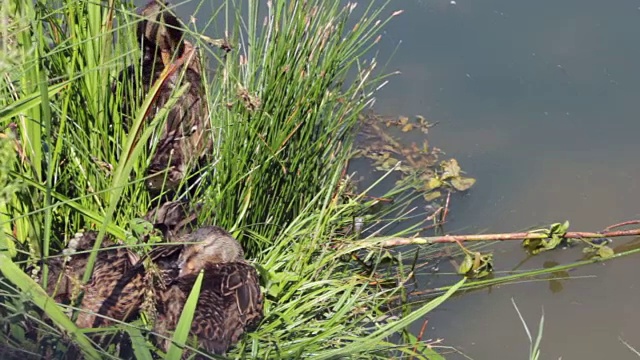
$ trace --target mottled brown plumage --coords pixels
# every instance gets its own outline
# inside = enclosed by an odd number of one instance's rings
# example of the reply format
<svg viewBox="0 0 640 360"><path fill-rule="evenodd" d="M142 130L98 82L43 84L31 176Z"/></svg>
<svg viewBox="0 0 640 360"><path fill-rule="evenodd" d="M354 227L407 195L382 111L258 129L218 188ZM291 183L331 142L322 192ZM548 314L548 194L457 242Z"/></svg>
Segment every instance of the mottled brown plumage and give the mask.
<svg viewBox="0 0 640 360"><path fill-rule="evenodd" d="M192 335L196 336L200 348L214 354L225 354L231 346L239 341L245 332L254 330L262 318L263 301L257 271L245 261L242 249L235 239L228 233L219 227L211 226L202 228L182 238L185 243L177 262L178 276L170 282L166 290L159 294L155 332L169 339L176 326L187 298L200 271L204 270L203 282L191 329ZM160 344L166 350L171 342L167 340L161 340Z"/></svg>
<svg viewBox="0 0 640 360"><path fill-rule="evenodd" d="M238 242L227 231L215 226L208 226L176 238L185 244L160 246L150 252L148 261L140 261L126 249L100 249L90 282L82 288L84 293L76 325L85 328L113 325L112 319L129 322L137 316L150 291L153 295L155 322L154 332L163 337L157 341L162 349L167 350L172 336L189 294L200 271L205 271L191 331L201 350L216 354L223 354L241 339L245 332L254 330L263 317L263 299L256 270L244 260L244 253ZM75 251L66 262L52 261L48 291L60 302L69 304L74 301L81 288L80 282L87 264L88 253L82 253L93 248L97 233L89 231L75 237L71 244ZM107 238L103 243L103 248L114 246L114 242Z"/></svg>
<svg viewBox="0 0 640 360"><path fill-rule="evenodd" d="M142 294L144 290L144 271L136 271L135 257L127 250L122 248L106 249L117 245L109 238L104 239L102 246L98 253L91 279L85 286L81 285L90 251L95 243L97 232L88 231L76 235L69 245L73 251L66 260L59 259L50 263L51 272L48 282L47 292L54 297L58 303L73 304L82 290L84 294L77 320L77 326L85 328L107 326L113 323L111 319L126 321L136 316L142 302Z"/></svg>
<svg viewBox="0 0 640 360"><path fill-rule="evenodd" d="M164 65L168 65L174 58L179 58L183 55L184 49L184 45L182 42L184 34L183 27L175 15L171 13L164 1L156 0L152 0L139 10L138 14L142 17L142 21L138 22L137 30L137 34L140 39L143 59L151 61L161 60Z"/></svg>
<svg viewBox="0 0 640 360"><path fill-rule="evenodd" d="M171 99L175 91L186 85L186 91L169 107L165 125L158 136L151 138L150 144L157 144L148 170L149 175L155 175L146 182L150 190L175 189L188 174L190 170L204 159L211 148L209 111L205 99L205 94L201 74L201 63L196 48L188 41L184 40L184 30L181 23L162 1L154 0L138 11L143 19L139 22L137 30L142 54L141 74L142 90L137 102L141 103L155 83L160 80L162 83L145 117L145 123L149 124ZM136 94L139 87L135 79L136 71L133 64L119 76L121 82L128 81ZM124 115L132 119L136 112L125 100ZM168 76L161 80L161 74L168 69Z"/></svg>
<svg viewBox="0 0 640 360"><path fill-rule="evenodd" d="M186 202L182 201L169 201L163 203L159 206L154 206L145 216L145 220L149 221L156 229L160 230L165 238L171 241L174 237L193 231L197 223L197 212L202 208L201 204L190 205Z"/></svg>

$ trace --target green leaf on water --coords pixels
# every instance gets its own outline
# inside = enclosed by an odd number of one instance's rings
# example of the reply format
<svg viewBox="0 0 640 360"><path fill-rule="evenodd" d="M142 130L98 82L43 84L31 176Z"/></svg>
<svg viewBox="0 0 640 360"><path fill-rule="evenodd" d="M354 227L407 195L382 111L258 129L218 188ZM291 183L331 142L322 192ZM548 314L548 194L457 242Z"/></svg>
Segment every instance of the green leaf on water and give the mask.
<svg viewBox="0 0 640 360"><path fill-rule="evenodd" d="M441 178L444 180L451 178L459 177L461 169L456 159L449 159L451 160L446 160L441 162L441 166L443 171Z"/></svg>
<svg viewBox="0 0 640 360"><path fill-rule="evenodd" d="M543 234L549 237L545 239L536 238L530 239L525 239L523 242L523 246L533 255L540 253L540 252L554 249L563 242L567 231L569 227L569 222L565 221L564 223L555 223L550 226L549 229L538 229L529 231L529 233L536 234Z"/></svg>
<svg viewBox="0 0 640 360"><path fill-rule="evenodd" d="M484 254L479 252L472 253L467 253L464 259L458 268L458 274L465 275L470 278L480 278L485 277L489 275L493 272L493 253L488 253Z"/></svg>
<svg viewBox="0 0 640 360"><path fill-rule="evenodd" d="M462 275L466 274L473 269L474 261L473 257L471 255L467 254L461 264L459 265L458 270L458 274Z"/></svg>
<svg viewBox="0 0 640 360"><path fill-rule="evenodd" d="M551 238L545 239L542 242L543 245L545 250L550 250L554 249L561 243L563 238L557 234L553 234Z"/></svg>
<svg viewBox="0 0 640 360"><path fill-rule="evenodd" d="M615 255L615 251L613 249L608 246L601 246L598 250L598 256L604 259L610 258L614 256Z"/></svg>
<svg viewBox="0 0 640 360"><path fill-rule="evenodd" d="M474 278L481 278L485 277L489 275L493 272L493 254L491 253L484 254L476 252L474 263L473 274L472 274Z"/></svg>
<svg viewBox="0 0 640 360"><path fill-rule="evenodd" d="M555 223L551 225L549 230L550 238L542 241L542 244L545 250L551 250L556 248L562 241L569 227L569 222L565 221L564 223Z"/></svg>
<svg viewBox="0 0 640 360"><path fill-rule="evenodd" d="M570 222L566 221L563 223L555 223L550 226L550 233L552 236L556 234L563 237L566 233L569 227L569 223Z"/></svg>
<svg viewBox="0 0 640 360"><path fill-rule="evenodd" d="M401 130L403 132L408 132L412 130L413 130L413 124L409 123L409 124L404 125Z"/></svg>
<svg viewBox="0 0 640 360"><path fill-rule="evenodd" d="M585 254L593 254L595 251L596 250L592 247L586 247L582 249L582 253Z"/></svg>
<svg viewBox="0 0 640 360"><path fill-rule="evenodd" d="M430 191L423 196L426 201L429 202L434 200L442 196L442 193L439 191Z"/></svg>
<svg viewBox="0 0 640 360"><path fill-rule="evenodd" d="M394 167L399 161L400 160L390 157L384 160L384 162L380 165L385 169L390 169Z"/></svg>
<svg viewBox="0 0 640 360"><path fill-rule="evenodd" d="M427 183L427 189L430 190L438 188L442 186L442 181L436 177L432 177Z"/></svg>
<svg viewBox="0 0 640 360"><path fill-rule="evenodd" d="M475 183L477 181L473 178L461 177L455 177L451 180L451 185L457 190L459 191L463 191L467 190L472 187Z"/></svg>

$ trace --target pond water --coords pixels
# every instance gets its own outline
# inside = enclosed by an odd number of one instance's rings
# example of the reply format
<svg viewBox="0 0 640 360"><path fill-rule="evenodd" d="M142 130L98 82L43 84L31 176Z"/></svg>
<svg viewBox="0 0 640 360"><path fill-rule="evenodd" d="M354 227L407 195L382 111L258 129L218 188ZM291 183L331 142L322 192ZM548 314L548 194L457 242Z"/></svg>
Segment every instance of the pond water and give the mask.
<svg viewBox="0 0 640 360"><path fill-rule="evenodd" d="M518 0L435 0L394 0L388 12L402 8L406 12L388 25L380 43L380 54L390 54L401 43L387 70L401 70L377 96L376 111L389 115L422 115L438 125L430 131L429 142L458 160L465 171L479 180L468 193L455 197L445 230L450 233L510 232L570 219L573 231L597 231L614 223L640 217L640 160L640 115L640 47L636 36L640 33L640 2L636 0L603 1L599 0L532 1ZM527 358L529 342L510 300L514 299L534 333L543 310L545 317L541 359L628 359L637 358L620 342L621 338L640 350L640 312L637 308L640 286L636 279L639 259L633 256L569 271L570 279L554 283L543 281L505 285L459 295L428 315L429 326L423 338L444 338L443 343L462 352L447 354L448 359L498 359ZM580 248L553 251L528 259L518 242L494 245L496 271L539 268L552 263L567 264L582 257ZM177 13L185 20L193 12L198 0L178 7ZM455 275L437 275L439 283L452 283L460 278ZM211 13L213 5L206 0L197 14ZM427 275L418 280L430 283L436 275ZM211 17L196 15L198 22L209 22ZM615 239L613 246L622 244L629 239ZM415 325L414 333L419 333L422 321Z"/></svg>
<svg viewBox="0 0 640 360"><path fill-rule="evenodd" d="M640 141L640 47L636 38L640 31L640 1L567 0L563 1L486 0L478 1L413 0L392 2L393 9L405 9L404 14L386 28L381 53L390 52L402 42L388 69L402 71L377 96L376 109L386 114L422 115L440 123L430 132L429 141L459 161L468 174L479 180L466 195L456 198L445 231L458 234L510 232L569 219L575 231L598 231L611 224L640 217ZM637 359L620 341L620 337L640 350L640 312L637 305L640 298L640 284L637 280L638 258L633 256L569 271L569 275L577 278L561 281L561 289L545 280L495 287L457 296L430 314L426 338L443 338L445 344L453 346L472 359L527 358L529 342L510 300L514 299L534 333L544 310L545 322L542 345L542 359ZM582 257L580 248L552 251L529 259L517 242L494 245L496 271L538 268L551 263L569 263ZM615 239L612 246L619 246L630 239ZM452 354L447 359L464 359L464 355ZM419 333L421 321L413 331ZM458 279L451 275L448 284Z"/></svg>

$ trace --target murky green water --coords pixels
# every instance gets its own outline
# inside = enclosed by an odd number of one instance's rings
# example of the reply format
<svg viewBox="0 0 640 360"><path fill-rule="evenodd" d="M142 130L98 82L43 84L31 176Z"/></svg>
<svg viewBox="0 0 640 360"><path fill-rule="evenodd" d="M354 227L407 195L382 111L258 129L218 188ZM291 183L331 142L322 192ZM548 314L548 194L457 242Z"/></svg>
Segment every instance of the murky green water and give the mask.
<svg viewBox="0 0 640 360"><path fill-rule="evenodd" d="M429 141L459 160L464 169L479 181L469 193L456 199L445 231L456 233L497 232L516 231L538 225L570 219L573 230L597 231L613 223L640 217L640 141L640 42L640 1L630 0L537 0L457 0L454 6L447 0L395 0L389 12L403 8L406 13L390 23L381 41L381 54L390 53L402 42L388 69L402 71L377 95L376 110L385 114L423 115L441 123L431 131ZM527 359L528 341L510 298L514 298L528 323L535 328L544 309L543 359L637 359L620 341L621 337L640 350L640 283L636 280L639 258L631 257L570 271L575 279L561 281L562 289L546 281L500 286L459 296L430 314L426 338L444 338L443 344L455 347L472 359ZM510 271L527 257L517 243L496 245L495 264L497 271ZM519 269L538 268L549 262L568 263L581 258L580 248L550 252L526 261ZM211 20L205 14L218 5L205 1L197 15L199 24ZM193 11L190 4L179 6L178 13L185 19ZM441 275L444 281L452 283L459 277ZM466 358L458 354L446 356L450 359ZM615 239L614 247L627 240ZM422 322L414 326L417 334Z"/></svg>

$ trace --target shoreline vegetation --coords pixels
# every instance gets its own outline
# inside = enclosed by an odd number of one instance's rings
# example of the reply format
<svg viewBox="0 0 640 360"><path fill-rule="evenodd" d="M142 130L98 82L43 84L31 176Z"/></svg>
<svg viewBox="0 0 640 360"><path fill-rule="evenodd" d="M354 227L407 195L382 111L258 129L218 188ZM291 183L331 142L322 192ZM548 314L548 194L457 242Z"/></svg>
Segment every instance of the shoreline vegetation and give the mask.
<svg viewBox="0 0 640 360"><path fill-rule="evenodd" d="M202 73L210 116L211 162L183 182L192 186L174 195L198 206L198 223L215 224L229 230L241 243L247 258L259 271L264 297L264 320L227 355L242 358L353 357L386 358L394 356L436 359L440 357L428 344L406 330L408 325L419 319L457 290L463 280L443 295L417 307L406 304L404 285L411 273L402 263L391 266L385 262L386 250L354 242L358 237L402 220L391 215L410 200L411 186L398 185L386 196L397 200L377 210L380 201L366 197L368 189L356 191L347 167L352 156L361 114L373 104L375 92L388 80L372 53L386 23L402 13L383 1L364 4L312 1L227 3L214 10L211 18L224 22L221 40L199 36L207 29L194 29L194 22L185 22L191 40L204 59L212 60ZM119 240L119 246L141 255L157 244L141 242L139 221L155 201L145 187L145 174L154 152L145 144L162 126L162 110L150 124L144 122L152 100L149 95L137 105L131 121L121 115L123 89L111 88L118 73L141 62L134 27L141 20L130 4L113 1L25 3L14 0L1 0L2 36L0 119L2 127L1 210L0 295L2 299L2 353L7 356L64 358L74 348L88 358L117 358L123 349L96 341L96 331L102 336L128 335L136 358L151 358L158 352L147 338L151 325L144 319L100 329L79 329L67 315L74 313L72 306L57 304L42 290L49 274L48 261L61 255L76 232L87 228ZM185 345L189 327L177 328L172 342ZM170 351L159 355L178 359L181 352ZM354 232L355 221L365 226ZM91 278L88 270L82 282Z"/></svg>
<svg viewBox="0 0 640 360"><path fill-rule="evenodd" d="M65 358L78 351L86 358L118 358L127 350L139 359L165 358L180 359L183 348L188 348L189 327L180 323L171 340L174 345L165 355L151 343L152 316L97 329L79 329L74 321L79 308L57 303L45 292L51 260L60 260L77 232L89 230L116 240L116 246L142 258L166 239L149 229L144 215L158 203L158 196L193 204L197 225L217 225L229 231L241 244L247 262L257 269L264 300L264 319L226 355L231 358L373 358L442 359L444 351L458 351L425 334L426 322L417 334L408 328L457 292L554 274L568 277L570 268L638 252L637 244L611 248L603 237L637 234L637 230L616 230L639 222L619 223L600 233L568 232L568 222L553 224L548 228L516 233L457 236L443 234L452 193L470 189L476 180L466 176L455 159L445 158L443 152L427 143L405 146L394 139L394 133L418 131L427 134L432 125L423 118L387 118L370 113L377 92L394 74L380 68L376 49L385 25L403 13L387 0L343 4L318 0L298 1L226 1L214 8L205 28L196 28L194 19L183 19L188 38L203 61L202 80L209 117L206 136L211 140L209 161L185 178L170 192L152 195L147 188L154 147L172 105L185 89L178 86L151 122L147 121L157 83L145 98L137 100L127 119L120 109L132 100L122 95L132 91L114 80L125 70L140 68L141 58L135 27L143 20L129 2L45 1L0 0L0 231L0 355L4 358ZM548 268L492 277L493 254L480 252L479 242L521 238L531 255L565 245L573 235L576 243L584 243L587 260ZM461 280L450 286L426 290L415 287L415 275L442 256L463 258L457 269ZM359 157L373 165L380 177L363 187L348 166ZM120 334L130 339L130 350L101 340ZM542 323L535 341L522 321L532 345L530 358L538 358ZM183 313L193 315L197 297L188 297ZM79 292L91 276L91 264L77 285ZM439 248L432 243L455 243L455 250ZM429 230L440 237L415 236ZM103 250L98 244L88 258Z"/></svg>

